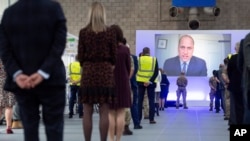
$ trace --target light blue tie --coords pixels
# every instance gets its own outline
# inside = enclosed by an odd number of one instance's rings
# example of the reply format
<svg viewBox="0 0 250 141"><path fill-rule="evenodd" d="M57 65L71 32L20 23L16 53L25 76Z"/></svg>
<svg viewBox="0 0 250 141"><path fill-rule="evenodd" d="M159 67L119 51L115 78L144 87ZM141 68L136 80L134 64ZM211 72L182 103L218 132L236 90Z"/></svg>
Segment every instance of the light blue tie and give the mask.
<svg viewBox="0 0 250 141"><path fill-rule="evenodd" d="M186 73L186 71L187 63L185 62L183 62L182 72L185 73Z"/></svg>

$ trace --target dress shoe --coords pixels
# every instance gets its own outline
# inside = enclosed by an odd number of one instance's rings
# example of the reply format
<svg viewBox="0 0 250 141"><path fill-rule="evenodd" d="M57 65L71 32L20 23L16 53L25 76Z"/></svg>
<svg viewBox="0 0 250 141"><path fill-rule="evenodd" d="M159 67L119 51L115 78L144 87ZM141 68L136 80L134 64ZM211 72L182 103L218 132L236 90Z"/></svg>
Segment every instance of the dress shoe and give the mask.
<svg viewBox="0 0 250 141"><path fill-rule="evenodd" d="M13 133L12 129L8 128L7 130L6 128L6 133L9 134L13 134L14 132Z"/></svg>
<svg viewBox="0 0 250 141"><path fill-rule="evenodd" d="M133 133L129 128L129 126L127 125L125 125L123 133L123 135L132 135Z"/></svg>
<svg viewBox="0 0 250 141"><path fill-rule="evenodd" d="M22 129L23 127L21 121L17 120L14 120L12 123L12 129Z"/></svg>
<svg viewBox="0 0 250 141"><path fill-rule="evenodd" d="M73 114L72 116L70 113L69 118L73 118Z"/></svg>
<svg viewBox="0 0 250 141"><path fill-rule="evenodd" d="M152 120L153 121L149 121L150 124L156 124L156 121Z"/></svg>
<svg viewBox="0 0 250 141"><path fill-rule="evenodd" d="M144 128L140 125L136 125L135 127L134 125L134 129L140 129Z"/></svg>

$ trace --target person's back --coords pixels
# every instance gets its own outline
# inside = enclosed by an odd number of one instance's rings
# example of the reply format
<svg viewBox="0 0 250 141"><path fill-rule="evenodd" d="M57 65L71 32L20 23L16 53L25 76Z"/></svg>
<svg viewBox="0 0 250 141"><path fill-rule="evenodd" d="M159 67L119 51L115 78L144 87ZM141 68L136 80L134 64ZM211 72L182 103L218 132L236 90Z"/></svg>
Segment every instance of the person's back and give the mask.
<svg viewBox="0 0 250 141"><path fill-rule="evenodd" d="M249 54L250 50L250 33L248 33L243 40L241 40L240 46L238 60L238 66L239 68L243 73L242 81L243 95L244 113L243 124L250 124L250 99L249 90L250 76L249 78L250 72L249 74L250 66L250 58Z"/></svg>
<svg viewBox="0 0 250 141"><path fill-rule="evenodd" d="M177 80L177 86L179 87L183 87L184 89L187 85L187 78L183 75L182 75L178 77Z"/></svg>
<svg viewBox="0 0 250 141"><path fill-rule="evenodd" d="M50 0L19 0L4 11L0 28L0 37L1 57L7 73L7 79L5 85L5 89L14 92L21 111L21 117L24 129L24 141L39 141L39 134L40 106L42 107L42 117L46 132L46 136L48 140L59 141L63 140L64 119L65 98L66 74L65 67L61 58L65 48L67 31L66 26L66 20L62 8L58 2Z"/></svg>
<svg viewBox="0 0 250 141"><path fill-rule="evenodd" d="M116 49L113 47L116 47L113 40L115 35L111 29L109 28L104 32L95 33L94 31L90 31L88 27L81 29L79 37L83 40L79 40L82 42L79 45L78 52L79 60L82 67L85 68L82 74L82 78L81 85L84 87L95 87L97 83L98 85L102 83L102 86L108 87L112 88L114 84L111 78L113 78L113 74L111 69L110 69L115 62L115 53L114 53ZM92 74L92 71L95 76L89 74ZM97 44L98 41L101 44ZM91 79L91 83L89 83L90 81L89 80ZM84 47L81 46L84 45ZM102 74L105 73L105 75ZM112 44L111 46L109 45ZM97 79L94 78L99 78Z"/></svg>
<svg viewBox="0 0 250 141"><path fill-rule="evenodd" d="M133 59L134 65L134 71L132 77L130 78L131 88L134 89L132 88L137 88L136 76L138 69L138 61L137 56L136 56L132 54L131 55Z"/></svg>
<svg viewBox="0 0 250 141"><path fill-rule="evenodd" d="M54 58L62 55L65 47L66 39L66 20L61 10L62 10L58 3L50 0L19 0L14 4L7 9L4 13L2 21L2 27L4 28L4 32L9 36L11 44L8 48L12 50L13 55L5 54L4 53L3 60L7 70L11 75L19 69L20 69L25 73L29 75L35 72L39 69L46 71L50 70L51 76L45 83L56 85L64 85L66 80L65 73L65 68L62 60L58 60L54 59ZM8 64L6 63L8 60ZM49 68L53 68L52 70Z"/></svg>
<svg viewBox="0 0 250 141"><path fill-rule="evenodd" d="M186 101L187 91L186 92L186 87L188 83L188 81L186 77L185 78L185 73L182 72L178 78L177 77L176 84L178 87L176 92L177 96L176 108L178 109L180 105L178 104L180 104L179 99L180 101L180 97L182 94L183 100L184 109L188 109Z"/></svg>
<svg viewBox="0 0 250 141"><path fill-rule="evenodd" d="M69 118L72 118L74 114L74 105L76 104L78 115L79 113L79 118L82 118L83 116L83 105L81 104L79 104L79 96L78 96L80 85L81 75L82 69L80 65L79 61L77 61L77 55L75 58L76 60L70 63L68 70L69 74L70 93L69 96Z"/></svg>
<svg viewBox="0 0 250 141"><path fill-rule="evenodd" d="M214 100L217 88L217 78L215 77L216 73L216 70L213 70L213 77L212 75L209 79L209 84L210 90L209 94L210 100L209 108L210 107L209 111L213 111L214 103L213 105L214 101Z"/></svg>
<svg viewBox="0 0 250 141"><path fill-rule="evenodd" d="M84 105L84 116L83 120L84 136L86 141L91 141L92 127L93 104L99 104L100 124L100 141L107 141L107 136L109 124L108 114L109 112L109 104L113 102L115 94L114 91L114 67L116 59L116 51L118 43L117 43L115 31L106 25L106 16L105 7L99 2L93 2L89 10L89 14L87 26L81 29L79 34L78 51L78 59L82 68L83 68L81 79L80 96L80 100Z"/></svg>
<svg viewBox="0 0 250 141"><path fill-rule="evenodd" d="M244 108L243 95L242 82L242 75L241 71L237 68L238 54L233 54L235 55L232 55L229 61L227 69L229 80L228 89L230 92L230 113L230 120L229 125L233 125L242 124L243 118Z"/></svg>
<svg viewBox="0 0 250 141"><path fill-rule="evenodd" d="M167 102L167 96L169 92L169 87L170 83L167 77L167 73L166 75L162 69L160 69L161 71L162 78L161 82L161 86L160 101L160 110L164 111L165 103L166 100Z"/></svg>

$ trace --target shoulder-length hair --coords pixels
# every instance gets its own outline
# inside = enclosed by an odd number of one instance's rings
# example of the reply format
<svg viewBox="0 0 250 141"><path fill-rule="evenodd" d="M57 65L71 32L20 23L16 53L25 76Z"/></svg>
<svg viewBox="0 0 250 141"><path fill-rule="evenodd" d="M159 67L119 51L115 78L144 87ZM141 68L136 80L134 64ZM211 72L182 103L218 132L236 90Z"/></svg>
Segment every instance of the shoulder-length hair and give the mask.
<svg viewBox="0 0 250 141"><path fill-rule="evenodd" d="M113 30L114 30L114 31L116 35L117 42L123 43L124 41L123 32L120 26L116 24L114 24L109 27ZM124 45L126 45L125 43Z"/></svg>
<svg viewBox="0 0 250 141"><path fill-rule="evenodd" d="M91 8L89 10L89 20L87 26L91 31L98 32L106 31L106 12L104 6L99 2L93 2Z"/></svg>

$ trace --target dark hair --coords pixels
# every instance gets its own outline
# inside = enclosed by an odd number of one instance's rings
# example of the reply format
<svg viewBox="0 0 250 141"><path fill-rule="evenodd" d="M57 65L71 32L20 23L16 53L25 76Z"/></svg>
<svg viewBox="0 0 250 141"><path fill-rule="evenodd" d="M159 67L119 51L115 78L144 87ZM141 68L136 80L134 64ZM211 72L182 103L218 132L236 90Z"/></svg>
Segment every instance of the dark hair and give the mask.
<svg viewBox="0 0 250 141"><path fill-rule="evenodd" d="M223 61L225 65L228 65L229 59L227 56L226 59L225 57Z"/></svg>
<svg viewBox="0 0 250 141"><path fill-rule="evenodd" d="M127 43L127 41L125 37L124 37L122 41L122 42L125 46Z"/></svg>
<svg viewBox="0 0 250 141"><path fill-rule="evenodd" d="M213 70L212 74L213 72L213 76L217 77L218 75L218 71L217 70Z"/></svg>
<svg viewBox="0 0 250 141"><path fill-rule="evenodd" d="M140 54L139 52L139 57L143 56L143 55L142 51Z"/></svg>
<svg viewBox="0 0 250 141"><path fill-rule="evenodd" d="M119 42L123 43L124 37L123 36L123 32L120 26L115 24L113 25L111 25L111 29L115 31L116 35L117 42Z"/></svg>
<svg viewBox="0 0 250 141"><path fill-rule="evenodd" d="M181 72L180 75L185 75L185 72Z"/></svg>
<svg viewBox="0 0 250 141"><path fill-rule="evenodd" d="M145 47L144 46L143 51L144 56L146 54L150 54L150 51L149 47Z"/></svg>

